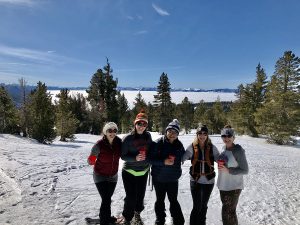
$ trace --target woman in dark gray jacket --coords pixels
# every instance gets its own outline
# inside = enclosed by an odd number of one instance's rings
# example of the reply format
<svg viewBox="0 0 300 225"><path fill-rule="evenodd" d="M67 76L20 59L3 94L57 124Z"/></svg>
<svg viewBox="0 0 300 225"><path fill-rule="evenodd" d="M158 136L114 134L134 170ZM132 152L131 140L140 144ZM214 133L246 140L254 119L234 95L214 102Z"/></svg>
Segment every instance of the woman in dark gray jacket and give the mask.
<svg viewBox="0 0 300 225"><path fill-rule="evenodd" d="M148 118L146 113L142 110L136 117L134 124L134 130L129 134L123 138L122 147L122 154L121 158L125 161L123 165L122 173L122 177L126 196L124 200L124 208L122 213L123 217L118 222L121 224L129 224L134 217L135 223L141 222L140 214L144 208L144 198L146 189L147 179L150 167L147 157L149 151L152 145L152 141L151 134L146 131L148 124Z"/></svg>
<svg viewBox="0 0 300 225"><path fill-rule="evenodd" d="M164 200L167 193L170 204L170 212L173 219L173 225L184 225L184 219L182 211L179 203L177 199L178 191L178 180L182 174L181 165L182 157L185 151L185 150L182 144L178 139L179 129L180 129L178 121L175 119L167 126L165 135L156 141L155 148L151 151L150 156L150 161L152 165L151 172L154 186L156 194L155 211L156 217L156 225L164 225L166 216L165 209L165 205Z"/></svg>

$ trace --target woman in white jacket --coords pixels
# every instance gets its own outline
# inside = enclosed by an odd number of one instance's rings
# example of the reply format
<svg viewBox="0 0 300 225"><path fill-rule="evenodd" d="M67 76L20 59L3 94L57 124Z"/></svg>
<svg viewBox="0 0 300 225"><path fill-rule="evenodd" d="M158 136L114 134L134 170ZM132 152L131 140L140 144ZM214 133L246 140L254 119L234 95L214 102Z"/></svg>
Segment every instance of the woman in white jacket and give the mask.
<svg viewBox="0 0 300 225"><path fill-rule="evenodd" d="M243 179L243 175L248 174L248 165L244 149L239 145L234 143L235 135L234 130L227 124L221 132L221 136L224 143L223 151L219 157L221 161L218 168L219 170L217 185L220 191L220 195L222 203L222 217L223 225L238 225L238 221L236 213L236 209L241 191L244 187Z"/></svg>

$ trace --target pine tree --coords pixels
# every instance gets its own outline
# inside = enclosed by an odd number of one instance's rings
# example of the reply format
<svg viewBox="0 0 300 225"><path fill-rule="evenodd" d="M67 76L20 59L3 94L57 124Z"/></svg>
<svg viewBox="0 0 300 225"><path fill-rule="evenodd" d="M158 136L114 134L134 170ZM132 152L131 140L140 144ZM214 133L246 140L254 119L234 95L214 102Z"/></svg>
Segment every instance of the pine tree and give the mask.
<svg viewBox="0 0 300 225"><path fill-rule="evenodd" d="M60 141L67 141L67 139L69 139L73 140L74 138L74 134L76 130L77 126L79 122L76 118L72 111L70 107L71 103L71 99L69 96L69 90L67 89L62 89L58 95L57 94L58 100L56 107L56 127L58 135L60 135Z"/></svg>
<svg viewBox="0 0 300 225"><path fill-rule="evenodd" d="M147 105L140 92L141 91L139 91L135 99L134 106L132 110L133 112L134 117L139 113L141 109L147 109Z"/></svg>
<svg viewBox="0 0 300 225"><path fill-rule="evenodd" d="M54 128L55 124L55 108L51 100L51 96L49 92L47 92L47 86L38 81L36 89L32 91L29 97L28 105L30 122L28 129L29 136L35 139L41 143L51 143L56 136Z"/></svg>
<svg viewBox="0 0 300 225"><path fill-rule="evenodd" d="M91 132L94 134L99 134L105 121L112 121L118 124L119 122L119 116L117 97L118 92L117 89L117 85L118 81L114 79L112 73L113 71L107 58L107 63L103 70L99 68L93 76L90 82L90 86L88 90L86 90L88 94L88 99L90 102L92 108L90 113L91 125Z"/></svg>
<svg viewBox="0 0 300 225"><path fill-rule="evenodd" d="M197 106L194 113L193 124L194 128L196 128L200 125L198 124L204 124L204 117L205 113L208 109L207 105L204 102L204 100L201 100Z"/></svg>
<svg viewBox="0 0 300 225"><path fill-rule="evenodd" d="M167 74L163 73L160 77L159 83L157 87L157 95L154 95L154 107L156 112L154 126L155 126L157 131L163 132L167 126L169 122L171 122L173 118L174 110L174 106L171 101L170 89L171 91L170 85Z"/></svg>
<svg viewBox="0 0 300 225"><path fill-rule="evenodd" d="M299 84L300 80L300 59L297 57L290 51L286 51L283 56L276 62L274 75L272 77L267 87L265 103L255 114L255 118L261 132L266 134L270 137L269 141L279 144L286 144L291 142L291 136L298 133L300 126L300 88Z"/></svg>
<svg viewBox="0 0 300 225"><path fill-rule="evenodd" d="M262 105L265 99L265 93L266 89L267 77L263 69L259 63L256 69L256 80L252 83L245 86L241 85L238 88L238 96L237 94L238 99L232 106L231 120L231 124L235 127L238 132L244 134L248 134L254 137L258 137L257 125L255 121L255 114Z"/></svg>
<svg viewBox="0 0 300 225"><path fill-rule="evenodd" d="M104 100L107 113L107 117L106 120L116 122L114 123L119 124L119 117L120 117L118 109L119 108L117 98L119 92L117 89L118 79L114 79L113 76L113 71L111 67L108 58L106 66L104 66L103 71L105 79L105 91Z"/></svg>
<svg viewBox="0 0 300 225"><path fill-rule="evenodd" d="M149 102L148 103L147 107L148 117L148 128L146 128L150 131L153 131L153 125L155 124L153 124L155 113L155 109L153 105Z"/></svg>
<svg viewBox="0 0 300 225"><path fill-rule="evenodd" d="M19 119L17 113L16 107L15 107L11 97L9 95L5 88L2 86L0 86L0 133L11 133L9 134L19 133L19 130L18 125Z"/></svg>
<svg viewBox="0 0 300 225"><path fill-rule="evenodd" d="M78 93L77 95L70 98L70 108L72 112L75 116L79 123L78 125L75 133L89 133L90 131L90 125L89 116L88 118L89 112L88 107L86 99L83 95L83 94Z"/></svg>
<svg viewBox="0 0 300 225"><path fill-rule="evenodd" d="M124 93L122 94L118 93L118 97L117 99L119 108L118 110L120 114L120 126L119 128L121 133L127 133L129 130L131 124L130 113L127 99L125 97Z"/></svg>
<svg viewBox="0 0 300 225"><path fill-rule="evenodd" d="M28 94L26 91L26 86L27 82L26 81L23 77L19 79L20 91L21 89L20 96L20 110L19 108L20 116L20 127L22 131L23 135L23 137L27 137L28 135L28 120L29 120L28 116L27 102Z"/></svg>
<svg viewBox="0 0 300 225"><path fill-rule="evenodd" d="M88 95L87 99L89 100L91 107L91 111L89 112L89 116L91 123L91 129L90 129L92 134L100 134L101 132L102 127L107 116L106 115L105 103L104 99L105 91L105 85L106 87L104 75L102 69L98 69L96 73L92 76L90 83L91 84L88 90L85 91L89 94Z"/></svg>
<svg viewBox="0 0 300 225"><path fill-rule="evenodd" d="M226 116L224 112L223 107L220 101L220 100L219 96L211 108L207 110L206 111L204 115L203 123L207 125L212 133L220 133L221 129L224 127L227 122Z"/></svg>
<svg viewBox="0 0 300 225"><path fill-rule="evenodd" d="M177 108L178 108L178 117L181 122L181 127L185 129L185 133L188 134L190 131L192 127L194 114L194 108L192 102L189 101L187 97L185 97L181 103L182 104L179 104Z"/></svg>

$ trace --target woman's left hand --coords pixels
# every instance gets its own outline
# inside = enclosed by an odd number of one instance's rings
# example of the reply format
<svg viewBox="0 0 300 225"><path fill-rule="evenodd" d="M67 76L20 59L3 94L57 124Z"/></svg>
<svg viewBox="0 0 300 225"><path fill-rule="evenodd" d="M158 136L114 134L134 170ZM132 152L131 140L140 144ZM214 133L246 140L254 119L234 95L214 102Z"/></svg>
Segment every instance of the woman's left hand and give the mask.
<svg viewBox="0 0 300 225"><path fill-rule="evenodd" d="M229 173L229 169L224 165L220 165L218 168L219 171L225 172Z"/></svg>

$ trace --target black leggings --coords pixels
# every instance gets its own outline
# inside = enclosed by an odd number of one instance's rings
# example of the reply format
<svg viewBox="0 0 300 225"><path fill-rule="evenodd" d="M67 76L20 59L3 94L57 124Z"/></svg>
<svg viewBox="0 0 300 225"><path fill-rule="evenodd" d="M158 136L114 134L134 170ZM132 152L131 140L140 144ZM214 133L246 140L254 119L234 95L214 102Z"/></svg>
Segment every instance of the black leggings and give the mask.
<svg viewBox="0 0 300 225"><path fill-rule="evenodd" d="M239 197L241 193L242 190L240 189L236 189L238 190L226 191L220 191L220 193L222 204L222 217L223 225L238 225L238 221L236 212L236 208L238 203Z"/></svg>
<svg viewBox="0 0 300 225"><path fill-rule="evenodd" d="M111 216L111 198L113 194L116 187L117 182L112 182L104 181L95 184L100 195L102 200L100 208L99 218L100 216L100 222L104 224L108 222Z"/></svg>
<svg viewBox="0 0 300 225"><path fill-rule="evenodd" d="M214 184L200 184L193 181L191 181L190 184L191 192L193 200L193 207L190 216L190 225L205 225L206 221L207 207L210 196L214 186Z"/></svg>
<svg viewBox="0 0 300 225"><path fill-rule="evenodd" d="M148 171L145 175L141 176L135 176L124 170L122 172L122 176L124 188L125 190L126 196L124 200L124 204L123 215L127 221L131 221L134 215L134 212L141 212L144 208L144 199L146 188L148 175Z"/></svg>

